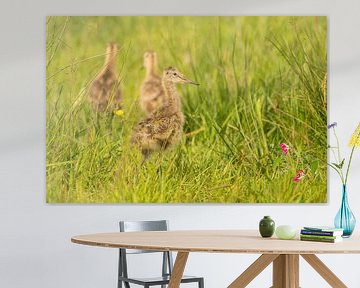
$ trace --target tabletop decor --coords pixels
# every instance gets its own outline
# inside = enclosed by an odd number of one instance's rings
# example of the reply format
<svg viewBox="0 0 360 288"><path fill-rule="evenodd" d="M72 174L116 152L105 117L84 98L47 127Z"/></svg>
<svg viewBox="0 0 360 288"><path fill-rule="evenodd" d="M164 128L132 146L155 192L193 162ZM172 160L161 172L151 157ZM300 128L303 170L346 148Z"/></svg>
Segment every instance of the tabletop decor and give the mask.
<svg viewBox="0 0 360 288"><path fill-rule="evenodd" d="M318 227L303 227L300 232L300 240L305 241L323 242L332 243L336 243L342 241L343 237L343 229L341 228L327 227L316 226Z"/></svg>
<svg viewBox="0 0 360 288"><path fill-rule="evenodd" d="M326 131L327 117L327 18L323 16L118 16L48 16L46 20L46 116L46 202L51 203L323 203L327 201Z"/></svg>
<svg viewBox="0 0 360 288"><path fill-rule="evenodd" d="M272 220L270 216L264 216L263 219L260 220L259 225L259 231L262 237L266 238L268 237L272 237L274 233L275 229L275 223L273 219Z"/></svg>
<svg viewBox="0 0 360 288"><path fill-rule="evenodd" d="M295 238L295 237L297 233L297 229L294 227L290 225L281 225L276 228L275 233L276 235L279 239L288 240Z"/></svg>
<svg viewBox="0 0 360 288"><path fill-rule="evenodd" d="M348 202L347 187L348 179L350 168L352 161L354 152L356 147L360 147L360 121L351 138L349 144L351 148L350 156L347 162L346 170L345 174L343 170L345 166L346 159L342 157L340 149L339 140L337 135L336 130L337 123L335 122L327 126L332 130L336 140L336 146L329 145L328 148L330 149L335 160L336 161L328 164L332 169L334 169L339 176L342 183L342 196L341 205L339 211L338 211L334 220L335 227L343 229L343 237L350 237L354 229L356 224L356 220L354 215L351 210Z"/></svg>

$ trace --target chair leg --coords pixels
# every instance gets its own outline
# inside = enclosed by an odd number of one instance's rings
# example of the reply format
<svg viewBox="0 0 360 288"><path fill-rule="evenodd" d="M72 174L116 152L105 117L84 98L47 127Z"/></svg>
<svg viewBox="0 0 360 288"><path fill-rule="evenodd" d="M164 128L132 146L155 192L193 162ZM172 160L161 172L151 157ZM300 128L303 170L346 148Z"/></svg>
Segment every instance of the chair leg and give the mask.
<svg viewBox="0 0 360 288"><path fill-rule="evenodd" d="M199 288L204 288L204 279L203 278L199 280L198 285Z"/></svg>

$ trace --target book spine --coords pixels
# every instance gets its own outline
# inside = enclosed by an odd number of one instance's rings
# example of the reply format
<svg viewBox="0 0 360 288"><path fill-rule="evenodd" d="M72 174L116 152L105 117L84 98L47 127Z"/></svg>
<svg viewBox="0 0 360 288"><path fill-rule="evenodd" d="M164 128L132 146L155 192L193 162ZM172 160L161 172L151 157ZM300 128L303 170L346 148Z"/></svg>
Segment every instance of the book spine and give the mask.
<svg viewBox="0 0 360 288"><path fill-rule="evenodd" d="M337 241L334 239L319 238L315 238L301 237L301 239L300 237L301 241L305 241L320 242L334 243Z"/></svg>
<svg viewBox="0 0 360 288"><path fill-rule="evenodd" d="M301 237L306 238L322 239L334 239L341 238L341 236L330 236L314 235L310 235L300 234Z"/></svg>
<svg viewBox="0 0 360 288"><path fill-rule="evenodd" d="M301 234L306 235L311 235L328 236L334 236L334 232L330 231L320 231L310 230L306 230L302 229L301 232Z"/></svg>

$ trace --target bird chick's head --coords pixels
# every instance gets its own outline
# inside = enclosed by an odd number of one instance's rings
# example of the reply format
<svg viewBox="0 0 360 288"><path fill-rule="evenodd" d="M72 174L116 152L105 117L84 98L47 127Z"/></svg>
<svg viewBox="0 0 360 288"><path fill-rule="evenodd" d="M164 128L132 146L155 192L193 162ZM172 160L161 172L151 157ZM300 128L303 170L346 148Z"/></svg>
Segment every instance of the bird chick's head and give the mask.
<svg viewBox="0 0 360 288"><path fill-rule="evenodd" d="M144 67L147 68L151 69L152 68L155 66L156 66L157 58L156 52L154 51L146 51L144 54Z"/></svg>
<svg viewBox="0 0 360 288"><path fill-rule="evenodd" d="M116 43L112 42L111 42L107 44L107 49L106 54L111 55L116 55L118 51L118 47Z"/></svg>
<svg viewBox="0 0 360 288"><path fill-rule="evenodd" d="M106 55L106 59L105 61L107 66L110 67L114 66L114 64L116 61L117 56L118 52L118 47L116 43L111 42L107 44Z"/></svg>
<svg viewBox="0 0 360 288"><path fill-rule="evenodd" d="M169 68L165 69L163 76L164 80L170 81L174 83L186 83L196 85L200 85L194 81L187 78L175 68L173 67L167 67Z"/></svg>

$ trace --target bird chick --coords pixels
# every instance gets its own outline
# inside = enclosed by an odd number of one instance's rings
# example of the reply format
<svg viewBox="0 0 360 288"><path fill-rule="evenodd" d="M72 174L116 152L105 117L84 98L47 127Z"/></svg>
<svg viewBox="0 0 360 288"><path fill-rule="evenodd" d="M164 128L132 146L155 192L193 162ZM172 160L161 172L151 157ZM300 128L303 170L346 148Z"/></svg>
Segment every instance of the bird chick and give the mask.
<svg viewBox="0 0 360 288"><path fill-rule="evenodd" d="M116 62L118 51L118 46L114 43L108 43L106 53L106 58L103 66L100 72L96 77L91 84L89 97L89 101L94 111L99 112L112 112L116 110L121 108L122 97L122 92L120 88L120 85L116 71Z"/></svg>
<svg viewBox="0 0 360 288"><path fill-rule="evenodd" d="M181 103L180 96L176 88L176 84L181 83L200 85L189 79L188 79L175 68L169 67L164 71L162 79L162 86L164 90L167 101L163 106L153 112L145 119L138 123L132 137L132 143L139 146L145 161L154 151L162 151L174 146L180 142L182 134L184 122L184 116L181 109Z"/></svg>
<svg viewBox="0 0 360 288"><path fill-rule="evenodd" d="M143 111L148 115L165 104L166 102L166 97L164 89L163 89L161 77L156 74L157 66L157 57L156 52L152 51L148 51L144 53L144 66L146 70L146 75L144 80L140 88L140 105Z"/></svg>

